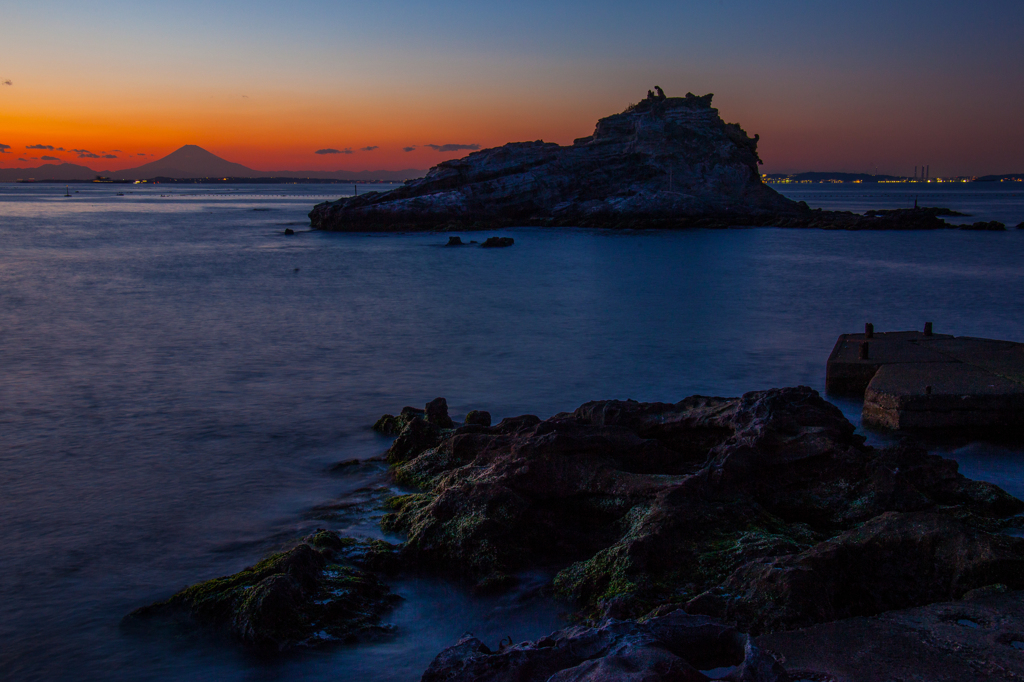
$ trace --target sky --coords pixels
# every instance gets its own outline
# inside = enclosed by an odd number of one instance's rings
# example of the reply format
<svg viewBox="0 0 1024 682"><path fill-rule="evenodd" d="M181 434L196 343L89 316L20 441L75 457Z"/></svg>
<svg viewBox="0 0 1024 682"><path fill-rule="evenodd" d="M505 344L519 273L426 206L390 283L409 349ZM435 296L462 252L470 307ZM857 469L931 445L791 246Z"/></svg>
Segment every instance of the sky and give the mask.
<svg viewBox="0 0 1024 682"><path fill-rule="evenodd" d="M0 2L0 168L36 166L52 158L112 171L156 160L185 144L195 144L229 160L262 170L423 169L476 148L537 139L567 144L592 132L597 119L620 111L658 84L671 96L711 93L723 118L759 135L763 172L834 171L911 174L915 166L930 165L932 176L1024 172L1024 3L1020 0L846 1L817 0L513 1L379 0L373 3L338 0L71 1Z"/></svg>

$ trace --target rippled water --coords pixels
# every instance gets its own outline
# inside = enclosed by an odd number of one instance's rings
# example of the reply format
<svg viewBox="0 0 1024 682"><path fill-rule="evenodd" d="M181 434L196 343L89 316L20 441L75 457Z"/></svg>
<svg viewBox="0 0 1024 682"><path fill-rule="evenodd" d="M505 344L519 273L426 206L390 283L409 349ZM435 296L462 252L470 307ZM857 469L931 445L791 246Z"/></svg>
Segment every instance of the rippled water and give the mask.
<svg viewBox="0 0 1024 682"><path fill-rule="evenodd" d="M766 229L657 233L516 229L511 249L443 248L443 235L354 235L310 233L305 213L339 187L325 186L80 186L71 199L55 185L0 185L0 540L0 674L11 679L416 679L435 654L468 629L492 644L507 635L521 641L561 626L560 607L538 595L544 576L533 576L516 593L485 599L470 597L458 585L410 579L395 587L408 600L393 614L398 636L367 645L259 661L223 642L121 630L122 615L198 580L233 572L318 525L361 534L378 534L372 515L344 513L344 505L388 485L378 464L329 473L333 462L379 454L389 443L368 428L379 415L445 395L455 418L472 409L489 409L496 418L530 412L544 417L599 397L674 401L695 393L725 395L800 383L823 389L825 360L838 334L857 330L870 319L878 330L916 328L932 320L937 332L1024 340L1024 232L844 233ZM947 450L970 476L986 478L1024 497L1024 449L973 442ZM1024 221L1024 193L970 185L927 205L971 205L976 220ZM782 188L784 193L830 208L890 208L899 196L869 197L862 188ZM859 403L837 401L852 420L859 423Z"/></svg>

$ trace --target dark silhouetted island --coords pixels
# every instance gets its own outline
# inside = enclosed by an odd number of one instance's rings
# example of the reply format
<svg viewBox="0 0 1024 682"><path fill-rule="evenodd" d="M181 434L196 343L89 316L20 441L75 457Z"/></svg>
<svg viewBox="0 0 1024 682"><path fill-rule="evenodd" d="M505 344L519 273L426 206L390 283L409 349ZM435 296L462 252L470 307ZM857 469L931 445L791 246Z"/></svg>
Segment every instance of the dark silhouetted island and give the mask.
<svg viewBox="0 0 1024 682"><path fill-rule="evenodd" d="M541 141L510 143L436 165L423 178L407 181L403 187L387 192L373 192L316 205L309 215L313 229L332 231L421 231L498 228L516 226L571 226L627 229L750 226L804 227L853 230L936 229L953 227L935 209L907 209L868 216L847 212L811 210L806 203L789 200L764 183L758 170L757 135L750 137L739 124L725 123L711 104L712 96L666 97L660 90L622 112L599 120L593 134L566 146Z"/></svg>

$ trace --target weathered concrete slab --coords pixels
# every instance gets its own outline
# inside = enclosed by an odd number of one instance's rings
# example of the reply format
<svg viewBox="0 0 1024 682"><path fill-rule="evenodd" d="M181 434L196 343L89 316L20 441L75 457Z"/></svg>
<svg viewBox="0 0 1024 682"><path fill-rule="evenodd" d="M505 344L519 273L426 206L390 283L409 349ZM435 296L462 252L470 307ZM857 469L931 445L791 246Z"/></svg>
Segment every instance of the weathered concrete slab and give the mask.
<svg viewBox="0 0 1024 682"><path fill-rule="evenodd" d="M1024 385L998 376L984 369L964 363L948 363L938 367L932 364L908 364L883 366L878 370L865 392L863 415L864 420L874 425L894 429L917 429L987 427L1010 428L1024 426Z"/></svg>
<svg viewBox="0 0 1024 682"><path fill-rule="evenodd" d="M971 364L1013 381L1024 383L1024 344L1005 341L966 337L939 339L929 342L929 347L958 361Z"/></svg>
<svg viewBox="0 0 1024 682"><path fill-rule="evenodd" d="M853 394L862 395L878 369L883 365L903 363L955 362L950 357L918 343L929 338L920 332L888 332L874 334L870 338L864 334L845 334L840 336L829 358L827 365L826 388L831 393ZM860 358L861 346L863 342L868 342L868 358ZM949 335L935 338L953 339Z"/></svg>
<svg viewBox="0 0 1024 682"><path fill-rule="evenodd" d="M899 611L888 612L875 617L847 619L799 630L769 634L756 639L757 645L778 658L794 680L813 680L817 682L877 682L893 680L941 682L965 682L969 680L1024 680L1024 592L1011 592Z"/></svg>
<svg viewBox="0 0 1024 682"><path fill-rule="evenodd" d="M1024 432L1024 344L1007 341L910 332L842 334L828 360L826 385L829 392L864 395L863 419L865 424L892 429L956 429L989 428Z"/></svg>

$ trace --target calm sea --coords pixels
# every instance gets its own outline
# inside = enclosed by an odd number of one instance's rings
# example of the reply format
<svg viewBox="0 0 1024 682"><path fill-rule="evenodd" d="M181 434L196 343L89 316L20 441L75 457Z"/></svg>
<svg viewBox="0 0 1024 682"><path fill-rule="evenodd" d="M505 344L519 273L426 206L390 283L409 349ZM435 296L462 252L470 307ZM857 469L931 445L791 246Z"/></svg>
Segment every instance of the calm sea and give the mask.
<svg viewBox="0 0 1024 682"><path fill-rule="evenodd" d="M544 417L598 397L675 401L695 393L723 395L799 383L823 390L825 360L837 336L871 321L878 330L915 329L932 320L937 332L1024 341L1024 232L858 233L764 229L623 234L602 231L514 229L511 249L442 248L446 235L350 235L307 232L311 205L349 189L336 186L71 186L71 199L56 185L0 185L0 676L20 680L415 680L436 653L469 630L492 644L507 635L519 642L561 626L563 609L538 594L543 575L511 594L481 600L444 581L406 581L395 587L408 600L393 613L397 636L375 643L268 660L254 658L225 642L121 629L122 615L197 581L233 572L319 525L360 534L377 534L372 513L344 511L388 483L376 464L331 474L335 462L378 455L389 443L368 428L379 415L444 395L455 417L486 408L497 418L530 412ZM1000 185L906 189L815 185L780 189L815 206L858 209L941 204L1014 225L1024 220L1024 192ZM1024 496L1024 449L980 442L946 448L966 472ZM840 401L849 418L859 423L859 404Z"/></svg>

